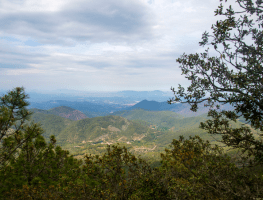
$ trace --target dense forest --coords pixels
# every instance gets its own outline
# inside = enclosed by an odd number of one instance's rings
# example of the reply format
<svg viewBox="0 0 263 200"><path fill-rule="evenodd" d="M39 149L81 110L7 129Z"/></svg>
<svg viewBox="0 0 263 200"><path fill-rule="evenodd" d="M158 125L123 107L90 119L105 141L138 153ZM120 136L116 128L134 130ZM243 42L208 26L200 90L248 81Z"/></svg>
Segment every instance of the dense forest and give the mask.
<svg viewBox="0 0 263 200"><path fill-rule="evenodd" d="M62 118L56 110L45 111L28 109L27 95L23 87L17 87L0 98L0 199L183 199L263 199L263 143L262 139L263 123L263 104L262 29L262 1L236 0L242 11L234 11L231 6L225 10L222 3L214 13L224 16L226 20L221 20L212 26L213 34L204 32L200 46L211 45L221 56L209 58L208 49L204 53L198 54L183 55L176 60L181 64L180 68L187 79L191 81L191 85L186 89L179 85L178 90L172 89L175 97L168 102L172 104L176 102L189 103L191 111L196 111L201 102L205 102L209 108L208 117L203 116L195 118L183 118L180 114L165 112L156 113L139 110L131 110L115 113L119 116L109 116L86 118L84 114L67 108L58 108L67 110L65 116L74 111L71 119ZM159 156L153 155L157 160L146 159L142 155L132 151L129 145L149 145L149 149L155 149L151 145L156 144L158 139L163 148L158 149ZM190 123L199 124L203 134L184 134L176 138L172 138L175 130ZM92 152L83 154L79 157L73 156L65 144L74 145L86 145ZM218 143L213 143L202 137L209 135L215 137ZM219 103L233 106L232 110L221 109ZM95 147L104 149L99 155L91 150ZM42 122L48 130L43 130L42 125L33 121ZM113 141L105 148L100 144ZM164 148L168 139L171 146ZM156 123L161 125L158 127L152 127ZM231 69L227 68L227 64L232 65ZM246 43L248 36L251 42ZM163 120L169 116L173 116L167 120ZM242 124L245 120L249 124ZM225 146L220 148L219 143ZM82 117L78 119L79 113Z"/></svg>
<svg viewBox="0 0 263 200"><path fill-rule="evenodd" d="M197 136L186 138L182 137L173 140L170 146L161 153L159 163L152 163L130 152L128 147L117 145L108 145L103 154L97 155L86 154L81 160L75 158L56 144L56 138L52 135L47 143L43 135L44 131L39 124L27 123L31 113L27 109L26 95L23 88L16 88L1 98L1 163L0 167L1 185L1 199L157 199L161 198L168 199L248 199L256 197L262 197L263 182L261 165L253 163L249 164L248 160L242 160L225 154L223 149L204 140ZM115 127L121 128L125 123L125 119L115 116L99 118L120 119L112 122ZM255 160L254 156L249 158L250 162ZM105 128L109 125L104 123Z"/></svg>

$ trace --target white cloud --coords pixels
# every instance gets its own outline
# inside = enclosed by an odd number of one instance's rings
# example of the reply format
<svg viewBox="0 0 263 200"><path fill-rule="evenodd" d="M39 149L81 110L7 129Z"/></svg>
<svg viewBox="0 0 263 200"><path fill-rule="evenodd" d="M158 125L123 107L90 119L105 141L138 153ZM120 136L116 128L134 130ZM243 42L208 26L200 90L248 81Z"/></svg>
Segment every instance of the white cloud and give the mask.
<svg viewBox="0 0 263 200"><path fill-rule="evenodd" d="M7 88L23 85L30 89L73 88L92 88L92 90L118 90L137 89L143 90L147 88L151 90L169 88L185 81L175 60L183 53L194 53L200 49L198 44L204 31L209 29L216 20L213 16L215 9L219 3L215 0L196 1L192 0L118 0L89 0L37 1L33 0L21 1L2 0L0 8L0 78L2 82L0 87Z"/></svg>

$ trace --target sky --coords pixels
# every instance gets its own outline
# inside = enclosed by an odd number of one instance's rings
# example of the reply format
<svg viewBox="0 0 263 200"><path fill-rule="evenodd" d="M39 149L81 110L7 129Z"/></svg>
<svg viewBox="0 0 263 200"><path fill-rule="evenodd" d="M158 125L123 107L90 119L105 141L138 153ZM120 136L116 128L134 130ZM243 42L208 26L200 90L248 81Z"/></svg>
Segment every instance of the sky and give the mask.
<svg viewBox="0 0 263 200"><path fill-rule="evenodd" d="M189 84L182 74L179 65L176 61L183 53L189 53L203 52L204 48L198 45L204 31L211 31L211 25L215 23L217 19L213 14L219 4L219 0L101 0L0 0L0 90L10 90L15 87L22 86L29 91L48 91L62 89L88 91L119 91L126 90L149 91L158 90L169 91L171 86L176 87L180 84L185 85Z"/></svg>

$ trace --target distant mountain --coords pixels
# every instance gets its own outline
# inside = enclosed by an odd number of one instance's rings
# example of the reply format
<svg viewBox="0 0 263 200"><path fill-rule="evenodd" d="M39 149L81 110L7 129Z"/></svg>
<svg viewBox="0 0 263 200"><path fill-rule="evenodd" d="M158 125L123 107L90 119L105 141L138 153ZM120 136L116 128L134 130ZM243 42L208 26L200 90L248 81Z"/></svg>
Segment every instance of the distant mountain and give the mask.
<svg viewBox="0 0 263 200"><path fill-rule="evenodd" d="M173 93L170 91L162 91L158 90L152 91L121 91L115 92L103 91L99 92L85 91L72 90L62 89L58 89L60 90L48 91L29 91L29 93L28 93L30 97L29 101L32 102L38 102L63 100L72 101L79 101L83 100L88 101L96 100L96 102L113 101L116 103L125 102L125 101L129 102L142 101L143 99L159 101L165 101L173 97Z"/></svg>
<svg viewBox="0 0 263 200"><path fill-rule="evenodd" d="M180 107L181 105L177 104L179 105L172 104L174 105L170 105L166 102L162 102L152 101L144 100L138 103L133 106L130 107L126 110L141 109L155 111L161 111L170 110L174 108Z"/></svg>
<svg viewBox="0 0 263 200"><path fill-rule="evenodd" d="M61 106L59 107L53 108L49 110L33 109L31 110L35 113L40 113L56 115L61 117L69 119L74 120L74 121L84 119L88 117L85 114L78 110L76 110L72 108L65 106Z"/></svg>
<svg viewBox="0 0 263 200"><path fill-rule="evenodd" d="M204 105L205 103L204 102L199 104L197 112L194 112L190 110L190 105L186 103L181 103L169 104L166 102L160 102L144 100L126 109L127 110L142 109L150 111L171 111L180 114L185 117L191 117L198 116L209 112L209 107L205 107ZM227 104L225 105L221 105L221 109L225 109L229 110L233 109L233 107Z"/></svg>
<svg viewBox="0 0 263 200"><path fill-rule="evenodd" d="M200 112L200 110L199 109L198 113L193 113L195 112L190 111L190 105L186 104L178 103L173 104L169 104L166 102L161 102L144 100L138 103L133 106L130 107L126 110L141 109L142 109L150 111L170 111L175 112L184 116L195 116L208 112L208 109Z"/></svg>
<svg viewBox="0 0 263 200"><path fill-rule="evenodd" d="M116 94L126 96L174 96L169 94L172 94L171 90L170 92L166 92L158 90L150 91L138 91L128 90L124 90L126 91L122 91L116 92Z"/></svg>
<svg viewBox="0 0 263 200"><path fill-rule="evenodd" d="M56 100L58 101L52 101L44 102L38 103L40 102L31 102L29 108L35 108L47 110L49 109L58 107L63 106L69 107L80 111L84 113L87 117L92 117L103 116L107 115L112 112L118 111L126 108L128 106L116 104L99 104L86 101L80 102L73 101L75 102L60 100Z"/></svg>
<svg viewBox="0 0 263 200"><path fill-rule="evenodd" d="M153 91L132 91L126 90L128 91L120 91L115 94L121 97L129 98L138 101L142 101L144 99L151 101L150 100L158 101L160 102L168 100L168 99L173 97L173 93L170 91L168 91L170 92L157 90Z"/></svg>

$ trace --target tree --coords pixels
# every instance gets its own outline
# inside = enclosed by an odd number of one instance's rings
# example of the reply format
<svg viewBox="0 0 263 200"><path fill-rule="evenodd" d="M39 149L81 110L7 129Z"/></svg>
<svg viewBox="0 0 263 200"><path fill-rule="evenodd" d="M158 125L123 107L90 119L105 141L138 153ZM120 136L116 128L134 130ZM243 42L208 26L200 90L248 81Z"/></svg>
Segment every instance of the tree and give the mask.
<svg viewBox="0 0 263 200"><path fill-rule="evenodd" d="M0 169L6 165L12 158L16 158L18 150L21 149L23 144L32 138L36 137L42 134L42 130L39 125L35 124L27 124L31 114L26 107L30 104L25 100L29 97L25 93L23 88L18 87L11 91L7 94L1 97L0 102Z"/></svg>
<svg viewBox="0 0 263 200"><path fill-rule="evenodd" d="M178 140L174 139L170 149L166 149L164 154L161 154L162 160L162 166L159 168L163 175L157 182L163 182L168 191L169 199L253 199L262 197L262 189L263 183L261 178L252 173L249 173L246 168L242 169L238 168L232 161L230 157L224 154L222 149L216 145L212 145L209 141L202 140L199 136L191 137L189 139L185 139L182 135Z"/></svg>
<svg viewBox="0 0 263 200"><path fill-rule="evenodd" d="M74 183L77 181L81 171L80 166L83 161L75 159L71 156L70 156L68 151L63 150L61 147L56 145L56 140L54 136L49 137L51 142L47 143L42 135L44 131L39 124L29 122L31 113L25 107L29 105L26 101L27 96L25 93L23 88L18 87L1 98L0 107L0 199L15 196L20 198L21 194L25 194L25 198L30 198L27 196L35 196L35 191L40 196L45 194L49 187L61 186L60 191L70 181ZM29 191L25 193L24 191Z"/></svg>
<svg viewBox="0 0 263 200"><path fill-rule="evenodd" d="M230 120L236 121L242 115L249 124L259 132L263 130L263 68L262 64L263 58L263 33L262 29L263 25L263 9L262 0L253 1L251 0L236 0L239 10L235 11L231 5L225 11L222 2L215 12L215 15L225 16L224 20L217 21L212 27L213 33L204 32L199 46L212 46L215 52L219 56L209 57L210 50L207 48L204 53L187 55L183 54L177 61L180 65L182 72L191 83L187 90L179 84L177 92L174 88L171 88L174 93L175 98L168 100L169 103L179 102L186 103L190 103L192 112L198 110L198 103L205 102L210 108L208 115L213 118L199 125L212 134L218 134L222 135L222 142L231 147L241 149L246 158L252 158L257 163L263 163L263 149L262 134L255 136L249 127L244 125L240 128L232 128L229 124ZM234 110L220 110L220 104L228 104L233 106Z"/></svg>
<svg viewBox="0 0 263 200"><path fill-rule="evenodd" d="M47 143L42 135L35 138L31 138L25 142L16 159L12 159L6 167L2 170L0 170L0 180L1 178L0 187L0 199L2 194L7 195L12 195L15 193L21 194L21 191L19 191L23 186L27 186L34 191L34 189L41 187L42 189L46 189L52 186L63 186L69 184L66 182L76 182L81 173L80 166L83 162L80 160L74 159L73 156L70 156L68 151L63 150L60 146L56 146L56 141L54 136L49 137L51 142ZM9 191L14 190L11 192Z"/></svg>
<svg viewBox="0 0 263 200"><path fill-rule="evenodd" d="M165 198L166 194L165 190L161 190L163 189L160 184L155 177L154 171L147 162L142 159L135 156L128 152L127 148L123 147L123 148L113 145L112 146L108 146L107 151L103 156L90 156L86 155L86 164L83 168L83 171L87 178L85 182L87 182L86 187L85 191L88 191L90 196L94 198L95 196L99 199L156 199Z"/></svg>

